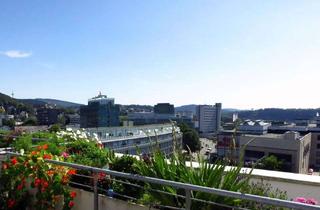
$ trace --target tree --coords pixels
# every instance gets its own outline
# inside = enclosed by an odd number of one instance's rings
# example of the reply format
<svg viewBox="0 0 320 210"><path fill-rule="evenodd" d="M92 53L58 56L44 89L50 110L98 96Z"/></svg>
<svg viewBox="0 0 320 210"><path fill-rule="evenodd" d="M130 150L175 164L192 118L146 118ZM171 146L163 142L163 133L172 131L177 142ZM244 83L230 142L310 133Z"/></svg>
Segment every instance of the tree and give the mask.
<svg viewBox="0 0 320 210"><path fill-rule="evenodd" d="M49 132L54 133L58 132L62 129L61 128L60 124L56 124L52 125L49 129Z"/></svg>
<svg viewBox="0 0 320 210"><path fill-rule="evenodd" d="M283 162L276 157L277 156L271 155L266 157L261 160L260 166L257 166L262 169L273 170L281 170L283 165Z"/></svg>
<svg viewBox="0 0 320 210"><path fill-rule="evenodd" d="M30 117L26 119L23 123L23 125L26 125L33 126L37 125L37 119L34 117Z"/></svg>
<svg viewBox="0 0 320 210"><path fill-rule="evenodd" d="M9 126L7 127L13 128L15 125L15 120L13 119L3 119L3 125L5 126Z"/></svg>
<svg viewBox="0 0 320 210"><path fill-rule="evenodd" d="M189 127L188 125L184 123L181 123L177 126L179 126L180 130L183 134L183 140L182 138L183 144L184 149L188 150L188 146L192 153L193 152L200 150L201 146L201 145L198 134L194 129Z"/></svg>

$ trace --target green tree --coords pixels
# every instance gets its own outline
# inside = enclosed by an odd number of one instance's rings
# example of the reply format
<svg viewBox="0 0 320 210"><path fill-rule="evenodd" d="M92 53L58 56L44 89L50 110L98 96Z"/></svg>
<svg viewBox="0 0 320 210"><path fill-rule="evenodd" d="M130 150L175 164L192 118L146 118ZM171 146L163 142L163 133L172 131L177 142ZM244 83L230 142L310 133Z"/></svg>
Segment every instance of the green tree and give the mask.
<svg viewBox="0 0 320 210"><path fill-rule="evenodd" d="M38 124L37 121L38 120L34 117L30 117L26 119L23 123L23 125L27 125L34 126Z"/></svg>
<svg viewBox="0 0 320 210"><path fill-rule="evenodd" d="M60 124L56 124L52 125L49 129L49 132L53 133L57 132L61 130L61 128Z"/></svg>
<svg viewBox="0 0 320 210"><path fill-rule="evenodd" d="M11 128L13 128L15 125L15 120L13 119L4 119L3 121L3 125L7 126Z"/></svg>
<svg viewBox="0 0 320 210"><path fill-rule="evenodd" d="M283 165L283 162L276 157L277 156L271 155L269 156L268 156L262 159L258 167L262 169L273 170L281 170Z"/></svg>
<svg viewBox="0 0 320 210"><path fill-rule="evenodd" d="M198 133L192 128L190 128L187 124L183 123L182 123L178 125L180 129L180 130L183 134L183 140L182 138L183 144L184 149L188 149L188 146L192 153L193 152L200 150L201 146Z"/></svg>

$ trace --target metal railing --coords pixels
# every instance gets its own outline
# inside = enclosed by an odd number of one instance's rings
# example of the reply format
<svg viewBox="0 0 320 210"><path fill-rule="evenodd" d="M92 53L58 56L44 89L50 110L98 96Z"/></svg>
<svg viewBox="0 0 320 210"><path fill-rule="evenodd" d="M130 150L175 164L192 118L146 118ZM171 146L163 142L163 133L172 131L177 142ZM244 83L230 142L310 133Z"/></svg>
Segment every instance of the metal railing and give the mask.
<svg viewBox="0 0 320 210"><path fill-rule="evenodd" d="M179 207L159 205L150 203L149 205L155 207L160 207L168 209L181 209L190 210L192 202L204 202L204 203L232 209L247 209L239 207L227 205L222 203L218 203L207 200L198 199L191 196L193 192L200 192L220 196L250 201L264 205L269 205L291 209L312 210L320 210L320 206L310 205L287 200L283 200L275 198L266 197L238 192L230 191L214 188L173 181L127 173L93 167L72 163L46 159L45 161L52 164L69 167L74 169L86 171L91 173L91 176L78 174L76 176L87 178L93 180L91 186L86 184L74 182L70 181L70 185L88 189L93 191L94 195L93 208L95 210L99 210L98 200L99 192L104 191L108 194L108 190L98 187L98 178L97 174L102 173L106 174L110 177L108 179L117 182L155 192L167 194L185 200L184 208ZM155 189L145 189L145 187L138 184L121 180L122 178L131 180L135 182L139 181L145 183L172 187L176 189L184 189L185 195L171 193ZM138 200L138 199L130 196L113 192L114 195L132 200ZM20 155L19 153L7 152L3 152L2 155L13 156Z"/></svg>

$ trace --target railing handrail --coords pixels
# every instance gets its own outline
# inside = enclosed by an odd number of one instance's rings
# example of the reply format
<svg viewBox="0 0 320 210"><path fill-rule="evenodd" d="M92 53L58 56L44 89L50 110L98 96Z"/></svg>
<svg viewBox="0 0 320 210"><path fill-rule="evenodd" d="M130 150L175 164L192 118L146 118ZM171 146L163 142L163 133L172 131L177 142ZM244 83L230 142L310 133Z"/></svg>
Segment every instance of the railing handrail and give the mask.
<svg viewBox="0 0 320 210"><path fill-rule="evenodd" d="M94 173L105 173L112 176L124 178L146 182L156 184L171 186L171 187L184 189L187 191L196 191L223 196L253 201L258 202L265 204L273 205L290 208L296 209L309 210L319 210L320 206L312 205L286 200L255 195L243 193L208 187L179 182L151 177L144 176L140 175L121 172L105 169L78 164L53 160L46 159L45 161L49 163L60 165L76 169L82 170L86 170L90 171ZM6 152L3 154L14 155L21 155L18 153Z"/></svg>

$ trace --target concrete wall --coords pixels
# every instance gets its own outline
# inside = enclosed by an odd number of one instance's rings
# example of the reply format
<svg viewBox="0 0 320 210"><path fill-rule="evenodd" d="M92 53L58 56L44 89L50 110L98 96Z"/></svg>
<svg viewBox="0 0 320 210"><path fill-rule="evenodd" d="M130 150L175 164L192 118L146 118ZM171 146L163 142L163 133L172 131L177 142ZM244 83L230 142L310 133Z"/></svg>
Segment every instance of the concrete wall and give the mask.
<svg viewBox="0 0 320 210"><path fill-rule="evenodd" d="M116 199L108 197L103 195L99 195L99 209L102 210L151 210L155 210L152 208L150 208L146 206L139 205ZM71 209L76 210L89 210L93 209L94 202L93 204L94 193L74 188L71 189L77 193L77 195L74 200L75 204L74 207Z"/></svg>
<svg viewBox="0 0 320 210"><path fill-rule="evenodd" d="M255 169L252 174L251 182L259 182L263 181L263 183L270 183L273 189L278 189L282 191L286 191L289 200L297 197L314 198L320 203L320 176L316 175L297 174L293 173L280 172L263 170Z"/></svg>

